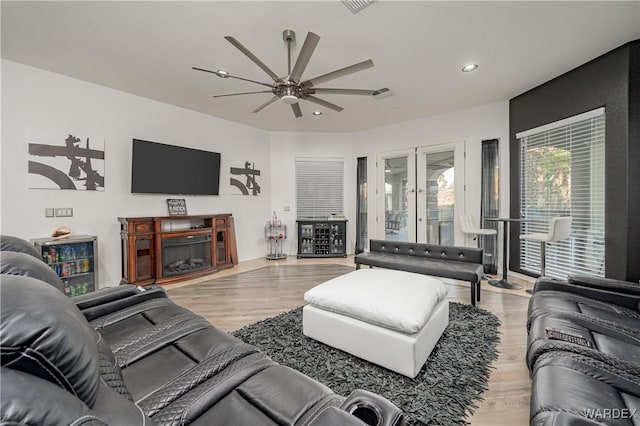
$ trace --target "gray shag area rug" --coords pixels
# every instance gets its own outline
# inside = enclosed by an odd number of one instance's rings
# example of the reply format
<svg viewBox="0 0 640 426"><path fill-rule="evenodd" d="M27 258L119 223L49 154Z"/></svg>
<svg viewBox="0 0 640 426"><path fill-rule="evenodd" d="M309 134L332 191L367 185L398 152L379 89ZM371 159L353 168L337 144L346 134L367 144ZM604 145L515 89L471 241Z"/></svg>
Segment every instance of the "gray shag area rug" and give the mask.
<svg viewBox="0 0 640 426"><path fill-rule="evenodd" d="M477 407L476 402L482 399L481 394L486 390L492 362L497 358L498 328L501 320L486 310L450 301L450 322L438 343L415 379L411 379L304 336L302 332L302 307L247 326L233 333L236 337L265 351L274 361L295 369L321 382L344 397L356 388L365 389L386 397L406 413L408 425L441 425L468 424L465 418L474 412Z"/></svg>

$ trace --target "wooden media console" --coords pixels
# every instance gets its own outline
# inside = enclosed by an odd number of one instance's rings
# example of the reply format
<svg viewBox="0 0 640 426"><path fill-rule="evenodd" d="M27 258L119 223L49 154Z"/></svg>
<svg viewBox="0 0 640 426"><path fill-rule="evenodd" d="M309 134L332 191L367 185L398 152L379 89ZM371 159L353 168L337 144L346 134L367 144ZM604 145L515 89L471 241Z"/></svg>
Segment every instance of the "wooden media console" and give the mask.
<svg viewBox="0 0 640 426"><path fill-rule="evenodd" d="M231 252L236 247L232 214L216 214L214 215L179 216L147 217L123 217L117 218L121 225L122 269L122 283L142 285L171 283L213 273L219 270L232 267L237 261L237 254Z"/></svg>

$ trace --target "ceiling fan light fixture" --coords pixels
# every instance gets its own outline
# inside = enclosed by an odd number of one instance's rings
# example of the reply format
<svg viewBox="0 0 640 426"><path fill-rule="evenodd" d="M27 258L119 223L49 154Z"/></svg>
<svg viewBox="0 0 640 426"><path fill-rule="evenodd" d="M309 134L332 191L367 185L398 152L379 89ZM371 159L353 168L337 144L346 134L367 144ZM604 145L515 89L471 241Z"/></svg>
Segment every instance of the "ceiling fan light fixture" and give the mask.
<svg viewBox="0 0 640 426"><path fill-rule="evenodd" d="M470 72L475 71L478 67L478 65L476 64L467 64L469 65L465 65L462 69L462 72Z"/></svg>
<svg viewBox="0 0 640 426"><path fill-rule="evenodd" d="M288 95L283 95L281 98L282 101L287 104L293 104L298 103L298 97L297 97L294 95L286 94Z"/></svg>

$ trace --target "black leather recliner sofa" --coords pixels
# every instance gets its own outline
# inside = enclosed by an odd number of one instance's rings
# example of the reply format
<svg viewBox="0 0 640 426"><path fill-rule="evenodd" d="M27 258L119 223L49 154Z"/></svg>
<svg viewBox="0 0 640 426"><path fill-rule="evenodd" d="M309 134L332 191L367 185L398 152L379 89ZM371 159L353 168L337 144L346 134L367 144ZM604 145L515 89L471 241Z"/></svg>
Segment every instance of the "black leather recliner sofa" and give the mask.
<svg viewBox="0 0 640 426"><path fill-rule="evenodd" d="M0 277L1 401L0 424L57 425L327 425L403 425L404 417L400 410L381 396L362 390L355 390L346 398L337 395L324 385L303 374L274 362L255 347L217 329L201 317L173 303L162 288L155 286L143 288L128 285L113 287L70 299L63 294L63 286L56 274L40 259L37 251L24 240L3 236L1 240Z"/></svg>
<svg viewBox="0 0 640 426"><path fill-rule="evenodd" d="M530 425L640 425L640 284L610 279L581 276L570 276L566 281L543 277L537 280L528 308L528 335L527 364L533 377L530 407Z"/></svg>

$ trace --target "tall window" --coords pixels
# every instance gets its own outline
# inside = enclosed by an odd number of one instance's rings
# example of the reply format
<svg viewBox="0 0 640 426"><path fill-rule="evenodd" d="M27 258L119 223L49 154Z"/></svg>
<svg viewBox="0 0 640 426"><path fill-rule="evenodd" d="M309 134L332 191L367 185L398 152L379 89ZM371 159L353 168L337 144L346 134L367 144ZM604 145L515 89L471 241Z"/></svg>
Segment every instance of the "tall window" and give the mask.
<svg viewBox="0 0 640 426"><path fill-rule="evenodd" d="M296 193L297 219L320 218L327 218L333 214L340 215L344 214L343 203L344 171L344 159L308 158L296 158Z"/></svg>
<svg viewBox="0 0 640 426"><path fill-rule="evenodd" d="M546 232L550 218L557 216L569 216L573 218L570 239L550 244L547 250L546 275L564 278L570 273L580 273L604 277L604 183L605 179L604 158L605 128L604 107L586 113L517 134L520 146L520 160L521 212L524 217L536 222L522 222L521 233ZM536 273L540 271L540 244L528 241L520 241L520 269Z"/></svg>

